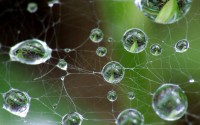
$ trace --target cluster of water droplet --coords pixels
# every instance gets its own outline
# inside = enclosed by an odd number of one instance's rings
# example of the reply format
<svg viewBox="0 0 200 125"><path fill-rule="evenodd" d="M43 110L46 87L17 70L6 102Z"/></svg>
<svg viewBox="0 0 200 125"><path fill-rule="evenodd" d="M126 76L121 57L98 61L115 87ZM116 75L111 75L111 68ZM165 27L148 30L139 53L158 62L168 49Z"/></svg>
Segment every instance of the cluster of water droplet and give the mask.
<svg viewBox="0 0 200 125"><path fill-rule="evenodd" d="M158 116L165 120L172 121L179 119L186 113L188 105L187 98L184 92L178 85L170 84L164 84L157 89L153 96L152 102L152 106L154 110ZM179 20L189 11L191 4L192 0L135 0L136 6L148 17L155 22L163 24L168 24L173 23ZM52 49L45 42L38 39L29 39L18 43L11 48L9 54L11 61L15 61L26 64L31 65L35 65L39 64L44 63L51 58ZM21 117L25 117L29 110L30 102L30 98L28 94L19 90L11 89L3 95L4 99L4 103L3 108L12 113ZM140 29L136 28L126 30L122 37L122 43L125 50L131 53L139 53L145 50L148 43L148 37L145 32ZM113 84L120 83L123 78L125 74L125 69L119 62L113 61L109 61L102 69L101 74L106 82ZM142 114L138 111L134 109L126 109L119 114L116 120L116 125L144 125L144 118ZM62 125L81 125L83 121L83 116L77 112L73 112L67 114L62 117ZM99 43L104 39L104 34L101 29L95 28L91 30L89 37L90 40L95 43ZM182 39L177 42L174 47L176 52L182 53L188 50L189 46L189 43L187 39ZM155 56L159 56L162 52L162 48L160 44L155 43L150 46L150 53ZM38 5L34 2L30 2L27 6L27 11L31 13L35 13L38 9ZM116 101L118 97L116 91L112 90L107 93L107 99L112 102ZM63 59L59 59L56 66L62 70L67 70L68 66L67 62ZM100 57L104 57L107 53L107 49L101 46L96 49L96 54ZM61 3L58 0L48 0L48 6L51 7L55 4ZM135 96L134 92L128 92L128 96L129 100L133 100ZM69 47L63 50L67 53L72 51ZM113 38L109 37L107 41L109 42L113 42Z"/></svg>
<svg viewBox="0 0 200 125"><path fill-rule="evenodd" d="M31 2L27 4L27 10L29 13L33 13L37 12L38 8L38 4L35 2ZM53 7L55 4L59 4L61 2L58 0L48 0L47 3L49 7Z"/></svg>
<svg viewBox="0 0 200 125"><path fill-rule="evenodd" d="M172 121L179 119L185 114L188 106L187 98L184 92L178 85L169 84L165 84L158 88L154 94L152 104L154 110L158 116L165 120ZM125 49L126 50L131 53L139 53L145 50L146 47L148 42L148 38L146 34L141 30L136 28L132 28L134 29L130 29L125 32L122 38L122 42ZM123 78L125 73L125 69L119 62L113 61L109 61L103 68L101 72L103 77L105 81L112 84L116 84L120 82ZM144 118L142 114L136 110L134 109L126 109L119 114L117 119L116 120L116 124L119 125L125 125L129 124L134 125L143 125L144 123ZM188 40L184 39L182 39L177 42L174 47L176 52L182 53L188 50L189 46L189 44ZM155 43L150 46L150 53L155 56L158 56L162 54L162 48L160 44L156 43ZM111 102L112 102L116 101L118 97L116 91L112 90L107 93L107 99ZM105 48L99 47L96 52L98 56L101 56L108 51ZM128 92L128 96L129 100L134 100L135 96L134 92ZM96 36L95 39L93 42L96 40Z"/></svg>
<svg viewBox="0 0 200 125"><path fill-rule="evenodd" d="M158 116L165 120L171 121L176 120L182 117L186 112L188 104L187 99L183 91L176 85L169 84L165 84L158 88L154 95L152 104L153 108ZM52 49L48 47L46 43L40 40L36 39L29 39L16 44L11 48L9 53L11 61L17 61L25 64L34 65L40 64L45 62L51 58ZM21 117L25 117L29 110L30 102L30 98L27 93L12 89L4 94L4 98L5 102L3 107L10 112ZM135 53L139 53L143 51L146 47L148 42L148 38L144 32L139 29L134 28L126 31L123 36L122 41L124 47L128 52ZM109 83L114 84L120 83L123 78L125 74L125 68L118 62L114 61L110 61L103 67L101 73L105 81ZM125 125L129 124L138 125L144 125L144 118L142 114L138 111L134 109L126 109L119 114L115 124L120 125ZM83 118L78 112L72 112L74 113L69 113L63 116L62 121L62 125L81 125ZM96 43L102 42L103 36L103 32L97 28L92 30L90 36L90 40ZM178 41L175 45L175 51L181 53L186 51L189 47L189 43L187 39L183 39ZM155 56L159 56L162 52L162 48L159 44L155 43L150 46L150 53ZM107 93L107 99L111 102L116 101L118 97L116 91L112 90ZM56 66L62 70L67 70L68 66L67 62L63 59L59 59ZM107 49L101 46L97 48L96 53L98 56L103 57L107 54ZM135 96L134 92L128 92L128 96L129 100L134 100ZM67 53L71 52L71 49L67 48L63 50Z"/></svg>

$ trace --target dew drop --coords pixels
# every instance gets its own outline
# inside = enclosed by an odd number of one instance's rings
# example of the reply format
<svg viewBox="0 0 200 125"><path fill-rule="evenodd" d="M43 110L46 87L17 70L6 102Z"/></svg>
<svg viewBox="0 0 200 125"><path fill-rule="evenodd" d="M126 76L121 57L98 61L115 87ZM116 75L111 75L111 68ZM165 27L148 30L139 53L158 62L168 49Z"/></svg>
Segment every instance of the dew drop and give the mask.
<svg viewBox="0 0 200 125"><path fill-rule="evenodd" d="M109 37L107 41L109 42L113 42L115 40L111 37Z"/></svg>
<svg viewBox="0 0 200 125"><path fill-rule="evenodd" d="M9 112L15 115L22 117L26 117L27 113L29 112L30 102L31 99L29 95L25 92L23 92L19 90L15 89L12 89L7 92L3 94L4 101L3 108Z"/></svg>
<svg viewBox="0 0 200 125"><path fill-rule="evenodd" d="M53 109L57 109L57 105L58 106L56 103L52 105Z"/></svg>
<svg viewBox="0 0 200 125"><path fill-rule="evenodd" d="M138 111L134 109L125 109L127 110L123 110L118 116L116 120L116 125L143 125L144 123L144 116Z"/></svg>
<svg viewBox="0 0 200 125"><path fill-rule="evenodd" d="M136 28L132 28L134 29L130 29L125 32L122 38L122 42L125 49L126 50L131 53L139 53L143 51L143 49L144 51L146 47L148 42L148 38L146 34L141 30Z"/></svg>
<svg viewBox="0 0 200 125"><path fill-rule="evenodd" d="M184 91L177 85L171 84L167 83L169 84L164 84L159 87L155 92L153 96L152 102L152 106L157 115L161 118L168 121L174 121L180 119L186 112L188 107L188 103L187 98Z"/></svg>
<svg viewBox="0 0 200 125"><path fill-rule="evenodd" d="M107 52L107 48L103 47L98 47L96 51L96 53L99 57L103 57L106 56Z"/></svg>
<svg viewBox="0 0 200 125"><path fill-rule="evenodd" d="M38 7L37 3L33 2L29 2L31 3L28 3L27 7L27 11L31 13L35 13L38 9Z"/></svg>
<svg viewBox="0 0 200 125"><path fill-rule="evenodd" d="M66 53L68 53L72 51L70 48L65 48L64 51Z"/></svg>
<svg viewBox="0 0 200 125"><path fill-rule="evenodd" d="M97 28L93 29L92 29L89 37L92 42L97 43L101 42L103 39L104 35L101 29Z"/></svg>
<svg viewBox="0 0 200 125"><path fill-rule="evenodd" d="M61 2L58 0L48 0L48 5L49 7L53 7L55 4L59 4Z"/></svg>
<svg viewBox="0 0 200 125"><path fill-rule="evenodd" d="M135 93L133 92L128 92L128 96L129 100L131 100L135 99Z"/></svg>
<svg viewBox="0 0 200 125"><path fill-rule="evenodd" d="M153 21L157 23L164 24L170 24L178 21L184 17L188 12L190 9L192 2L192 0L134 0L136 5L139 9L139 10L143 12L143 14L149 18Z"/></svg>
<svg viewBox="0 0 200 125"><path fill-rule="evenodd" d="M31 40L26 40L19 43L18 43L12 47L11 48L9 54L11 61L18 61L18 62L30 65L35 65L40 64L45 62L49 59L51 58L52 49L48 47L46 43L40 40L36 39L29 39Z"/></svg>
<svg viewBox="0 0 200 125"><path fill-rule="evenodd" d="M107 83L115 84L120 82L123 78L125 73L125 69L124 68L120 63L115 61L110 61L112 62L108 62L103 68L102 71L102 75L105 81L109 82Z"/></svg>
<svg viewBox="0 0 200 125"><path fill-rule="evenodd" d="M74 113L69 113L63 116L62 119L62 125L81 125L83 121L83 119L82 115L76 112L72 112Z"/></svg>
<svg viewBox="0 0 200 125"><path fill-rule="evenodd" d="M194 79L190 79L189 82L190 83L194 83L196 81Z"/></svg>
<svg viewBox="0 0 200 125"><path fill-rule="evenodd" d="M118 97L116 91L112 90L108 92L107 95L107 99L111 102L112 102L116 101Z"/></svg>
<svg viewBox="0 0 200 125"><path fill-rule="evenodd" d="M65 80L65 76L63 76L60 78L63 82Z"/></svg>
<svg viewBox="0 0 200 125"><path fill-rule="evenodd" d="M68 66L66 61L63 59L59 59L59 61L56 66L62 70L67 70Z"/></svg>
<svg viewBox="0 0 200 125"><path fill-rule="evenodd" d="M154 45L153 43L150 47L150 53L155 56L157 56L161 55L162 51L162 49L160 45L156 43Z"/></svg>
<svg viewBox="0 0 200 125"><path fill-rule="evenodd" d="M176 43L174 47L176 52L181 53L186 52L189 48L189 43L187 39L184 39L180 40Z"/></svg>

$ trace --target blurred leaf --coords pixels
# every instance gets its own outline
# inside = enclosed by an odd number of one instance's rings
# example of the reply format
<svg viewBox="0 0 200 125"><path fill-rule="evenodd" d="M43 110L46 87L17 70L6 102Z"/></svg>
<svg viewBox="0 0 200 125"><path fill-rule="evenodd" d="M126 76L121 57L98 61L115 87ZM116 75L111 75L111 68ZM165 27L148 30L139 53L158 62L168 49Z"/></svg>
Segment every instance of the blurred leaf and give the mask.
<svg viewBox="0 0 200 125"><path fill-rule="evenodd" d="M163 7L159 13L155 21L159 23L165 23L169 21L175 14L178 10L178 7L177 0L169 0Z"/></svg>

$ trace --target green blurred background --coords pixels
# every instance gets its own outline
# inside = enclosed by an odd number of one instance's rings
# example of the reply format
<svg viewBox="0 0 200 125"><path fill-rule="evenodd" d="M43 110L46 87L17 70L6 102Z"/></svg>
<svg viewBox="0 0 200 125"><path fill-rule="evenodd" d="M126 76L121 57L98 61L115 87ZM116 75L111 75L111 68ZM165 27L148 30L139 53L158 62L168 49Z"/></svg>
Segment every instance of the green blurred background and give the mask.
<svg viewBox="0 0 200 125"><path fill-rule="evenodd" d="M56 5L52 8L48 7L45 0L35 0L34 2L38 3L39 8L36 13L31 14L26 11L26 6L29 1L21 0L4 0L0 2L0 22L1 24L0 29L2 47L1 51L0 84L0 91L2 94L12 88L15 88L27 92L32 97L30 111L25 119L13 115L1 108L0 113L0 125L60 125L62 116L70 112L76 111L80 112L86 120L83 121L83 125L114 125L114 120L121 111L127 108L134 108L140 111L145 117L145 125L189 125L190 122L194 125L199 125L200 105L199 67L200 67L199 49L200 9L199 10L200 1L194 0L190 11L181 21L168 25L157 24L151 21L146 17L137 9L132 0L63 0L60 4ZM180 85L185 91L187 95L189 103L188 113L180 120L173 122L166 122L158 117L154 112L151 106L152 93L163 83L172 83ZM54 50L52 59L46 63L36 66L30 66L14 62L10 62L8 54L9 48L19 42L30 38L37 38L46 41L49 46ZM125 51L121 43L122 36L126 30L131 28L140 28L149 36L149 44L144 52L137 54L131 54ZM126 70L125 79L118 85L113 86L105 82L101 76L92 72L100 72L102 68L107 62L113 60L117 61L127 68L134 68L134 70ZM91 29L100 27L104 33L104 41L96 45L88 39ZM174 52L174 45L178 40L187 38L191 46L187 52L180 54ZM162 55L155 57L150 54L149 46L154 43L159 43L163 49ZM69 75L55 67L56 63L63 57L69 64ZM106 46L108 50L107 56L103 58L96 57L95 51L98 46ZM106 94L111 89L116 90L118 94L118 98L116 102L112 103L106 99ZM133 101L128 100L127 93L133 91L136 97ZM75 51L66 54L62 49L67 48L75 49ZM113 43L106 42L109 37L113 37ZM62 76L66 76L63 84L60 78ZM43 78L36 80L33 79L39 77L46 74ZM195 79L194 83L189 83L189 79ZM1 96L0 103L3 107L3 99Z"/></svg>

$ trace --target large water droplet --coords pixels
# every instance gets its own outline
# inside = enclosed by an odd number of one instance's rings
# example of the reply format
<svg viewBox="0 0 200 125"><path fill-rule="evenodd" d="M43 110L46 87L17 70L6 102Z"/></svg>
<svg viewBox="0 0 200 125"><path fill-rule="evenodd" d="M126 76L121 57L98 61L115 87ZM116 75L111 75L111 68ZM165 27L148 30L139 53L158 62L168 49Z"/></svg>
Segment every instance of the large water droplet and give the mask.
<svg viewBox="0 0 200 125"><path fill-rule="evenodd" d="M45 62L49 59L51 58L52 49L48 47L46 43L40 40L36 39L29 39L31 40L26 40L19 43L18 43L12 47L11 48L9 53L11 61L17 61L25 64L34 65L40 64Z"/></svg>
<svg viewBox="0 0 200 125"><path fill-rule="evenodd" d="M180 20L182 18L187 14L191 6L192 0L134 0L134 1L136 5L144 14L146 16L152 20L153 21L157 23L166 24L170 24Z"/></svg>
<svg viewBox="0 0 200 125"><path fill-rule="evenodd" d="M26 116L29 111L30 103L30 99L29 95L25 92L23 92L19 90L15 89L12 89L7 92L3 94L4 101L3 108L13 114L21 117L26 117Z"/></svg>
<svg viewBox="0 0 200 125"><path fill-rule="evenodd" d="M157 115L161 118L168 121L174 121L180 119L186 112L188 107L188 103L187 98L184 92L178 85L170 84L163 84L163 85L159 87L156 91L153 96L152 102L152 106Z"/></svg>

